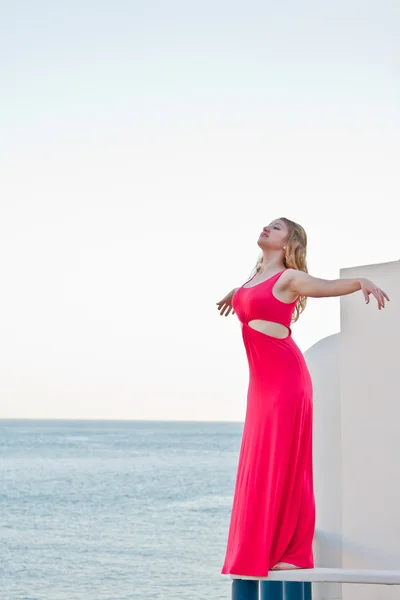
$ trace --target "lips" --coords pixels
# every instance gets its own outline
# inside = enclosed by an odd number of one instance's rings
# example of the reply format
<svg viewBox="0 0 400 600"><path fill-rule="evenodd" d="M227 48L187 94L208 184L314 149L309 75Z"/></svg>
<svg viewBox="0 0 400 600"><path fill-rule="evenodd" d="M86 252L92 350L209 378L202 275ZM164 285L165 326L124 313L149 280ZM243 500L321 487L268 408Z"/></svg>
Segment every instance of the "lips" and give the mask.
<svg viewBox="0 0 400 600"><path fill-rule="evenodd" d="M262 232L260 236L261 237L268 237L268 234L264 232Z"/></svg>

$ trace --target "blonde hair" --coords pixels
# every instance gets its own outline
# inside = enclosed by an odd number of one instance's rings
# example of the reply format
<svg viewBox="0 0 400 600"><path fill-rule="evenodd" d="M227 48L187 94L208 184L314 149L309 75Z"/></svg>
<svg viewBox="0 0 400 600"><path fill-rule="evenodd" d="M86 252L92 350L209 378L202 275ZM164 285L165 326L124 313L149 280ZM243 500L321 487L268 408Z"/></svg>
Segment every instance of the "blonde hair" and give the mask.
<svg viewBox="0 0 400 600"><path fill-rule="evenodd" d="M304 228L300 225L282 216L279 220L283 221L287 225L289 233L286 242L286 246L284 262L285 268L290 268L302 271L308 273L306 258L307 244L307 236ZM294 311L292 321L293 323L297 321L300 315L304 311L307 302L307 298L303 296L299 296ZM252 272L252 275L261 269L263 258L263 254L261 254L257 260L257 262Z"/></svg>

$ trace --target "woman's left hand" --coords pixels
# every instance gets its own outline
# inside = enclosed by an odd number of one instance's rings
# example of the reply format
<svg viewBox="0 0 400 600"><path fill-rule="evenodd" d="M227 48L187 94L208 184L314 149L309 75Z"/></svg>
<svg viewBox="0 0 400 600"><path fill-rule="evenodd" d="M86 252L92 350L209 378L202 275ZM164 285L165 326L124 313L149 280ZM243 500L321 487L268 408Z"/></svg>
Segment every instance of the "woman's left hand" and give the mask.
<svg viewBox="0 0 400 600"><path fill-rule="evenodd" d="M370 300L369 296L371 294L376 298L378 305L379 310L385 307L385 299L390 301L388 295L381 289L376 286L371 280L364 278L360 279L361 286L361 290L364 296L366 303L368 304Z"/></svg>

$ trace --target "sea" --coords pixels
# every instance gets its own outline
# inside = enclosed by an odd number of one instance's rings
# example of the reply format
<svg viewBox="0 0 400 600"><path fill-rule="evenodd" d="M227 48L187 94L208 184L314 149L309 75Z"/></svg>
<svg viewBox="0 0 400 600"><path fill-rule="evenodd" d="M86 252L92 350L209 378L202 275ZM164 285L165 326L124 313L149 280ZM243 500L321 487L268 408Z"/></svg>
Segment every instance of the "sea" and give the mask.
<svg viewBox="0 0 400 600"><path fill-rule="evenodd" d="M231 598L231 580L220 573L224 557L242 429L242 423L129 421L0 420L0 600L221 600Z"/></svg>

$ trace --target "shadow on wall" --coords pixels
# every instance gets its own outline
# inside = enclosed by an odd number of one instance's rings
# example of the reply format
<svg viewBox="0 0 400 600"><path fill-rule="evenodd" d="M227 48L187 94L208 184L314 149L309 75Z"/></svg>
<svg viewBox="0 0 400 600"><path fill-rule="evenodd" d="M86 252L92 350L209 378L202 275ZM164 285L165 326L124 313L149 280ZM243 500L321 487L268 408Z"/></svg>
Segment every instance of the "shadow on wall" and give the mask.
<svg viewBox="0 0 400 600"><path fill-rule="evenodd" d="M312 378L314 394L314 433L313 444L314 466L314 480L316 503L316 533L314 543L315 567L342 567L342 546L341 542L342 526L341 517L342 513L341 498L341 451L340 432L341 428L339 370L340 333L337 333L321 340L308 349L304 355ZM322 583L313 585L313 599L318 600L340 600L342 596L342 584Z"/></svg>
<svg viewBox="0 0 400 600"><path fill-rule="evenodd" d="M336 541L331 545L328 538L321 538L317 545L316 560L317 566L326 567L341 567L341 549L337 542L342 532L341 512L341 438L340 389L339 358L340 334L338 333L321 340L309 349L304 355L312 377L314 393L314 437L313 441L314 467L314 478L317 512L316 528L321 532L327 531L331 533Z"/></svg>

